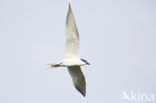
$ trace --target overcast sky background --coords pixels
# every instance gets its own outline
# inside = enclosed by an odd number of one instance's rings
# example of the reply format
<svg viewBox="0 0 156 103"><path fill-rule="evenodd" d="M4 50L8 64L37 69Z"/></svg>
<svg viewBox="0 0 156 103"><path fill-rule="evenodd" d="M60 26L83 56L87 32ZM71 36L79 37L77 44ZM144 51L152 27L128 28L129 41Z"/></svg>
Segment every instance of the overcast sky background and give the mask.
<svg viewBox="0 0 156 103"><path fill-rule="evenodd" d="M121 100L122 91L129 93L132 91L137 92L139 91L143 93L153 93L156 97L156 20L156 0L72 0L69 1L65 0L0 0L0 103L122 103L130 103ZM62 68L46 70L46 64L52 63L63 59L65 54L65 43L66 39L65 22L68 9L68 2L70 2L78 28L80 37L80 57L89 61L91 65L82 67L82 69L86 78L87 86L87 93L85 98L75 89L72 83L72 80L66 68Z"/></svg>

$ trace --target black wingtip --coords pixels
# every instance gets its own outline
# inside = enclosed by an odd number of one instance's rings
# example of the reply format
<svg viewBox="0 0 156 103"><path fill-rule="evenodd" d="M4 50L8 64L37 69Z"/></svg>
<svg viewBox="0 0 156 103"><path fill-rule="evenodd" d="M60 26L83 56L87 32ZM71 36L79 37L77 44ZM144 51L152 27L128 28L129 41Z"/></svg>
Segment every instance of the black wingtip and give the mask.
<svg viewBox="0 0 156 103"><path fill-rule="evenodd" d="M71 6L69 2L69 9L71 9Z"/></svg>
<svg viewBox="0 0 156 103"><path fill-rule="evenodd" d="M69 7L71 7L70 4L69 2Z"/></svg>
<svg viewBox="0 0 156 103"><path fill-rule="evenodd" d="M80 92L80 93L84 98L86 95L86 90L81 90L83 89L77 86L74 87Z"/></svg>
<svg viewBox="0 0 156 103"><path fill-rule="evenodd" d="M84 98L86 95L86 94L82 94Z"/></svg>

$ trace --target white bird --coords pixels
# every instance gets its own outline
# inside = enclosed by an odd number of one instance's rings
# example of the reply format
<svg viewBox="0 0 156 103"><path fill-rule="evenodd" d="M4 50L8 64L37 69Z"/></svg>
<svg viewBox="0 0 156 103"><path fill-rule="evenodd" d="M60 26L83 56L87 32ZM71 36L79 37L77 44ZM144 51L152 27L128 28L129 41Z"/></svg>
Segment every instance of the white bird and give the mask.
<svg viewBox="0 0 156 103"><path fill-rule="evenodd" d="M50 64L52 68L53 67L67 67L70 74L72 78L73 82L74 85L77 90L84 96L86 95L86 85L85 78L81 70L80 66L86 65L90 65L89 64L86 60L82 59L80 59L78 54L79 44L79 35L76 24L72 11L70 4L69 3L69 7L66 20L66 31L67 35L66 46L66 52L65 59L62 61L56 63Z"/></svg>

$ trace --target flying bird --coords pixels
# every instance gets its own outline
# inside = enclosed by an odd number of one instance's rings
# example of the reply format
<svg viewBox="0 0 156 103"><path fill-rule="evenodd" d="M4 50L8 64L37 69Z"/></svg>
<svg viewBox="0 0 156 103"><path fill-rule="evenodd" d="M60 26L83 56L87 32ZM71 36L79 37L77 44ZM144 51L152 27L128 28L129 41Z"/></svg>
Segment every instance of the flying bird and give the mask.
<svg viewBox="0 0 156 103"><path fill-rule="evenodd" d="M66 32L67 36L66 43L66 50L65 59L62 61L60 61L56 63L50 64L51 67L67 67L70 74L72 78L73 83L76 89L84 96L86 95L86 85L85 78L81 70L80 66L86 65L90 65L86 60L82 59L80 59L78 53L80 39L79 41L79 35L76 24L72 11L70 4L69 3L69 7L66 20Z"/></svg>

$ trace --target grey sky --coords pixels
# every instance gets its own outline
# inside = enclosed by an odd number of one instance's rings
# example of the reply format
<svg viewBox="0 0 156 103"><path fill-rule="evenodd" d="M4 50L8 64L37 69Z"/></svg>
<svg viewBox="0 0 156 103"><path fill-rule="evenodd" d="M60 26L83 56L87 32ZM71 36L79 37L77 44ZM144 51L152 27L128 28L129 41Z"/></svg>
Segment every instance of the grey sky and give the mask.
<svg viewBox="0 0 156 103"><path fill-rule="evenodd" d="M121 95L122 91L140 91L146 93L153 93L156 97L156 83L155 85L156 77L156 5L156 0L79 0L75 1L51 0L0 0L0 103L121 103ZM71 4L79 32L80 38L80 57L86 59L90 62L91 66L83 66L82 69L85 75L87 84L87 93L85 99L80 95L73 86L71 78L66 68L62 68L47 70L45 65L63 59L65 52L65 42L66 38L65 25L65 21L68 8L68 2L72 3Z"/></svg>

